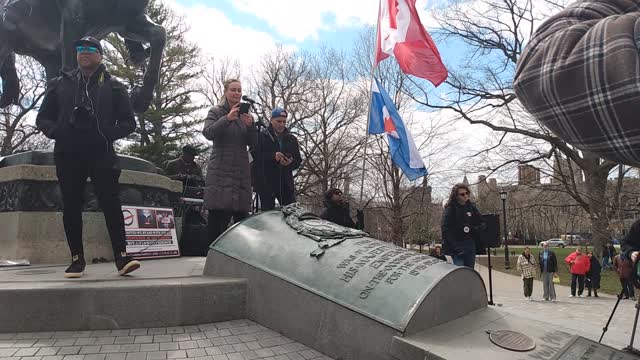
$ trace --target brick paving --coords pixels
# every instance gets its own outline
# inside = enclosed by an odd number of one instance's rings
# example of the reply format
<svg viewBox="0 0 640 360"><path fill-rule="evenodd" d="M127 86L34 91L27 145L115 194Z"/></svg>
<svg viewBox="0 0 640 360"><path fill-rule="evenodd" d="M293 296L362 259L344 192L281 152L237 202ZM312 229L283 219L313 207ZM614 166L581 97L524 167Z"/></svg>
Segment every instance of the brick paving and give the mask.
<svg viewBox="0 0 640 360"><path fill-rule="evenodd" d="M276 332L249 320L236 320L232 321L192 326L114 330L42 332L36 333L0 333L0 360L163 360L184 359L207 360L251 360L255 359L278 360L332 360L331 358L292 340Z"/></svg>

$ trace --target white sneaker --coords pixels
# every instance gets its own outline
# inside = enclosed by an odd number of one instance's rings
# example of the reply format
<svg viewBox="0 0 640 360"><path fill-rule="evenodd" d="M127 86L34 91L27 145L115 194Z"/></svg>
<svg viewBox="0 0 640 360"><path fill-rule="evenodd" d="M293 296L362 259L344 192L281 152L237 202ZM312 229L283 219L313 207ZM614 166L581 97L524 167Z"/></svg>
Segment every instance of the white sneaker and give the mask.
<svg viewBox="0 0 640 360"><path fill-rule="evenodd" d="M556 302L556 299L551 299L551 302Z"/></svg>
<svg viewBox="0 0 640 360"><path fill-rule="evenodd" d="M582 298L584 296L582 295L578 295L579 298Z"/></svg>
<svg viewBox="0 0 640 360"><path fill-rule="evenodd" d="M570 298L574 298L576 296L574 295L569 295Z"/></svg>

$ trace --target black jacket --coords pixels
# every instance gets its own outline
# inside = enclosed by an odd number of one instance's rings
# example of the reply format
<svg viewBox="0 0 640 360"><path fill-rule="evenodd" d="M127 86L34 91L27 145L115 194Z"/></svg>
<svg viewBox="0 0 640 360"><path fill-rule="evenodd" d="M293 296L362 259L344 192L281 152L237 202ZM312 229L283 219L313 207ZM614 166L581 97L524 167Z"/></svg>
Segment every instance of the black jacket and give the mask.
<svg viewBox="0 0 640 360"><path fill-rule="evenodd" d="M293 171L299 168L302 160L297 139L286 128L279 139L271 125L268 128L260 132L258 140L255 147L251 151L253 159L252 166L252 175L254 188L257 192L272 191L279 194L278 188L280 187L280 191L289 193L294 195L295 191ZM276 152L280 152L294 161L287 166L282 166L274 160Z"/></svg>
<svg viewBox="0 0 640 360"><path fill-rule="evenodd" d="M629 258L630 252L632 251L636 251L640 250L640 219L637 219L631 226L629 230L623 238L621 242L621 253L625 258Z"/></svg>
<svg viewBox="0 0 640 360"><path fill-rule="evenodd" d="M598 289L600 288L601 270L601 265L597 258L594 255L590 260L590 269L586 274L586 278L589 283L589 287Z"/></svg>
<svg viewBox="0 0 640 360"><path fill-rule="evenodd" d="M337 204L331 201L325 200L324 204L325 207L320 215L320 218L330 221L339 225L360 230L364 229L364 218L363 213L359 212L357 224L352 219L350 213L350 205L346 202L342 204Z"/></svg>
<svg viewBox="0 0 640 360"><path fill-rule="evenodd" d="M555 273L558 272L557 258L555 253L551 250L548 250L549 254L547 261L547 272L551 273ZM543 252L544 251L540 251L538 258L539 257L538 261L540 268L540 274L544 273Z"/></svg>
<svg viewBox="0 0 640 360"><path fill-rule="evenodd" d="M469 201L463 205L453 202L447 205L443 211L442 222L441 220L442 250L443 254L448 255L455 255L461 253L465 250L474 248L482 233L486 228L486 223L484 222L480 213L474 204ZM465 228L468 228L468 232L465 232Z"/></svg>
<svg viewBox="0 0 640 360"><path fill-rule="evenodd" d="M113 141L125 137L133 132L136 124L130 101L125 86L111 77L102 64L87 82L78 69L51 80L48 82L46 91L36 119L36 126L47 137L55 140L55 152L113 152Z"/></svg>

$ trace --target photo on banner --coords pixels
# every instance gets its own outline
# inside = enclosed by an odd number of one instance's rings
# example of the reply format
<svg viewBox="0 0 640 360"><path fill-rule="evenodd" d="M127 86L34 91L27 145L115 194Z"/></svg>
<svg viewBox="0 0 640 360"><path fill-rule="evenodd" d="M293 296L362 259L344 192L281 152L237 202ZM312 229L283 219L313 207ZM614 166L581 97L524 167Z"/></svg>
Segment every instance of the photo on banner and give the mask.
<svg viewBox="0 0 640 360"><path fill-rule="evenodd" d="M138 259L180 257L179 245L178 245L175 219L173 209L167 208L140 207L123 205L122 210L125 224L126 242L126 250L128 255Z"/></svg>

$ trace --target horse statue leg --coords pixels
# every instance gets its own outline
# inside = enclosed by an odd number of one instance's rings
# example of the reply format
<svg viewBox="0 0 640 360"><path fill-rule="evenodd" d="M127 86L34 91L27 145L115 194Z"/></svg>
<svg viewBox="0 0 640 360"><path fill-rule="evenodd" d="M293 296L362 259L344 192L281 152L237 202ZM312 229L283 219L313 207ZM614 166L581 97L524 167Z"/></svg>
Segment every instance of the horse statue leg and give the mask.
<svg viewBox="0 0 640 360"><path fill-rule="evenodd" d="M132 90L130 95L134 111L137 113L144 113L148 108L153 98L154 89L158 82L162 56L166 42L166 32L163 27L155 23L145 14L141 14L120 34L126 39L149 43L151 50L149 61L144 74L143 83L142 87L136 87Z"/></svg>
<svg viewBox="0 0 640 360"><path fill-rule="evenodd" d="M128 53L127 63L131 65L141 67L145 65L145 62L149 55L147 51L141 42L128 39L125 39L125 45L127 49Z"/></svg>
<svg viewBox="0 0 640 360"><path fill-rule="evenodd" d="M73 42L86 35L84 32L84 24L86 20L84 17L84 6L82 0L57 0L61 15L61 20L60 27L61 37L60 39L63 50L61 55L62 59L62 70L67 71L73 70L77 67L76 52Z"/></svg>
<svg viewBox="0 0 640 360"><path fill-rule="evenodd" d="M0 107L5 108L13 104L18 104L20 96L20 84L15 65L15 54L7 48L0 48L0 60L2 64L0 67L0 77L2 80L2 94L0 97Z"/></svg>

